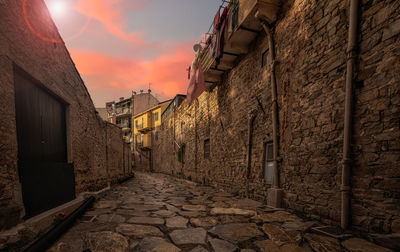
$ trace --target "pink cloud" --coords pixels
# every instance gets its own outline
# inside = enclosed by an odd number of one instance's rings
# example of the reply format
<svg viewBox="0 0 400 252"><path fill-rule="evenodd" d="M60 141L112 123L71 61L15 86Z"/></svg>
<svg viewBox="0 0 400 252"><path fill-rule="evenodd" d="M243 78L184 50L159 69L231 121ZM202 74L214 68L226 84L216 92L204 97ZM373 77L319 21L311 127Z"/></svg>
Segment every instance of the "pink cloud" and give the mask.
<svg viewBox="0 0 400 252"><path fill-rule="evenodd" d="M143 8L144 4L150 0L138 0L129 2L122 0L78 0L75 9L82 14L90 18L98 21L102 23L111 34L123 40L135 43L142 46L146 45L143 39L144 32L134 32L128 33L123 30L127 26L123 16L123 11L128 8L137 10Z"/></svg>
<svg viewBox="0 0 400 252"><path fill-rule="evenodd" d="M120 57L113 57L101 53L83 49L70 49L71 55L76 65L78 70L86 81L89 90L97 93L111 89L114 93L117 89L120 94L130 94L130 91L146 88L148 83L152 83L151 87L154 92L163 96L162 98L172 97L178 93L185 93L188 83L186 70L190 64L194 55L192 52L191 45L180 45L156 58L152 60L133 59ZM97 97L93 96L94 100L101 104L106 101L102 97Z"/></svg>

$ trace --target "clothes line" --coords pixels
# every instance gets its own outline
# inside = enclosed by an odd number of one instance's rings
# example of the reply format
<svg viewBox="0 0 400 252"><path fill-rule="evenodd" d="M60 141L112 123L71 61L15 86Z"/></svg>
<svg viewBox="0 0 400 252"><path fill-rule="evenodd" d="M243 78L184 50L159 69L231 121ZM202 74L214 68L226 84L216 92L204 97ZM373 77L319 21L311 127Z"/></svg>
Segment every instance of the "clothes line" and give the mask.
<svg viewBox="0 0 400 252"><path fill-rule="evenodd" d="M198 43L201 44L206 44L207 39L208 39L207 35L211 36L213 35L212 30L214 26L214 22L211 22L211 23L207 31L204 35L204 41L202 40ZM231 0L221 0L221 3L219 7L218 6L218 11L221 11L221 9L225 8L229 3Z"/></svg>

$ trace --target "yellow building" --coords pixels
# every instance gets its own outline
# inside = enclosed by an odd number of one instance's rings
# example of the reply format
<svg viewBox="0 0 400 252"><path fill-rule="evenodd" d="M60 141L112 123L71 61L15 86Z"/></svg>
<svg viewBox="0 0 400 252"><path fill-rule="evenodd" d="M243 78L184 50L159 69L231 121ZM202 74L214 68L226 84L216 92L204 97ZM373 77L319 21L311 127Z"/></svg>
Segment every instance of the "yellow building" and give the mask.
<svg viewBox="0 0 400 252"><path fill-rule="evenodd" d="M161 125L161 115L168 106L171 100L160 103L156 106L141 113L134 116L132 120L134 141L134 151L138 153L135 154L146 156L143 151L151 150L152 141L153 137L158 138L157 132L155 135L154 130Z"/></svg>

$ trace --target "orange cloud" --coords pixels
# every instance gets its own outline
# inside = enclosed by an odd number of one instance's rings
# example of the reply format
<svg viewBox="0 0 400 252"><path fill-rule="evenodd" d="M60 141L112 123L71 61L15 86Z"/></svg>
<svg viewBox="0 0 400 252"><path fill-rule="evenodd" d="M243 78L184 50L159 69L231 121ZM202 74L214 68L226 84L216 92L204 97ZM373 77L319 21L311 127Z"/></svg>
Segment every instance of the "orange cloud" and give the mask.
<svg viewBox="0 0 400 252"><path fill-rule="evenodd" d="M110 90L114 91L119 90L120 94L128 95L133 90L137 90L147 88L147 83L152 83L151 89L157 94L162 95L162 99L172 97L178 93L185 93L188 85L187 74L187 69L191 62L194 55L191 49L191 45L182 45L152 60L131 59L127 58L109 56L101 53L83 49L70 49L71 55L76 65L78 70L86 81L89 91L96 91L95 93L102 91ZM104 97L93 97L97 104L104 104Z"/></svg>
<svg viewBox="0 0 400 252"><path fill-rule="evenodd" d="M142 46L146 44L143 39L143 32L135 32L127 33L122 29L126 28L126 23L123 16L123 12L125 8L134 9L138 9L143 8L143 4L150 0L145 0L129 2L121 0L78 0L75 9L82 14L92 19L99 21L104 24L104 25L111 34L123 40L135 43Z"/></svg>

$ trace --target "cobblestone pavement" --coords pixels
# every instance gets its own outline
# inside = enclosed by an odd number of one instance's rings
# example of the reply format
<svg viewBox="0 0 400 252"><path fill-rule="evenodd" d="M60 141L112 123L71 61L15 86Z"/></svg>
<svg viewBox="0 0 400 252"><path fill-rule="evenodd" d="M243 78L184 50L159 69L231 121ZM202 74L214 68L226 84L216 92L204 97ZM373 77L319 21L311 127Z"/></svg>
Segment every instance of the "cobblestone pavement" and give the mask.
<svg viewBox="0 0 400 252"><path fill-rule="evenodd" d="M159 174L136 173L136 177L131 180L113 188L94 204L93 208L87 211L65 235L48 251L94 251L190 251L194 252L211 251L331 251L391 251L364 240L356 238L351 238L341 242L335 239L309 232L310 228L317 223L304 221L295 215L279 209L272 209L254 200L237 198L228 193L219 191L213 188Z"/></svg>

